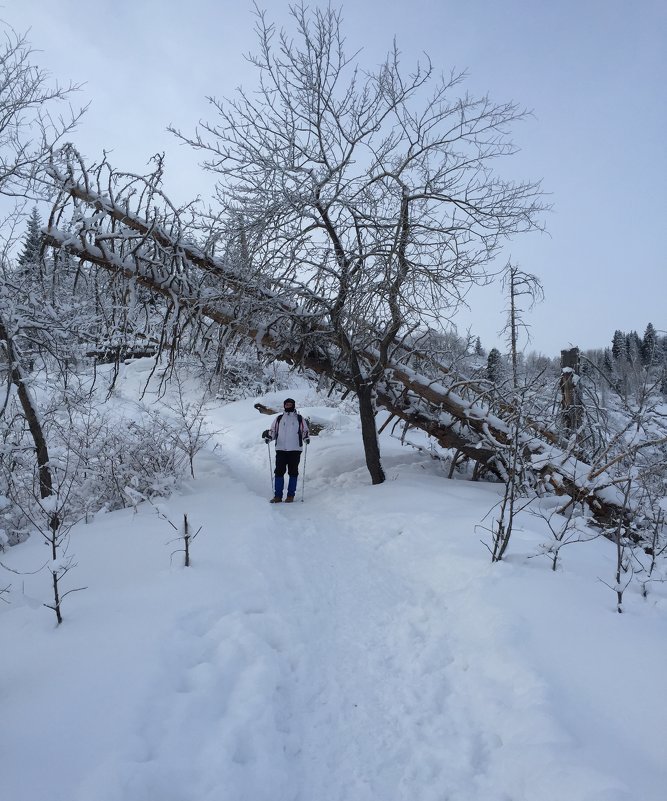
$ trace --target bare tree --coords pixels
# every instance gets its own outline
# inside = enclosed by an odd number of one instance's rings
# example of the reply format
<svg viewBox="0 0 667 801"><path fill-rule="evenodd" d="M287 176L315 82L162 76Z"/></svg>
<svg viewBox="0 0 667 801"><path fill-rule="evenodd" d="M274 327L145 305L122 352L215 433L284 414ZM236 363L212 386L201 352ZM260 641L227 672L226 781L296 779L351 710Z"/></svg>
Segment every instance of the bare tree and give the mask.
<svg viewBox="0 0 667 801"><path fill-rule="evenodd" d="M0 290L0 349L8 365L8 381L15 385L23 414L33 440L39 475L39 493L42 500L52 494L52 479L47 441L45 435L38 408L33 395L30 390L27 378L27 371L15 342L15 334L6 319L8 315L5 314L1 304L2 299ZM0 420L3 416L7 405L6 401L0 412ZM5 399L9 398L9 389Z"/></svg>
<svg viewBox="0 0 667 801"><path fill-rule="evenodd" d="M512 366L513 386L518 388L519 337L522 330L529 337L529 326L525 319L525 313L533 308L536 303L544 299L543 287L536 276L522 271L515 265L508 262L503 272L502 283L503 288L507 295L506 323L500 333L505 334L510 351Z"/></svg>
<svg viewBox="0 0 667 801"><path fill-rule="evenodd" d="M71 83L65 86L50 82L47 72L33 63L34 54L25 36L0 23L2 38L0 42L0 195L23 198L29 192L39 189L42 181L41 170L53 146L74 128L86 109L73 110L69 104L70 97L79 87Z"/></svg>
<svg viewBox="0 0 667 801"><path fill-rule="evenodd" d="M374 419L374 393L398 336L425 321L433 323L456 309L468 284L486 279L486 267L506 237L536 228L541 206L538 184L506 181L491 170L497 159L515 152L508 131L525 113L514 104L457 94L463 75L438 78L429 62L404 73L396 44L378 69L367 73L360 68L358 54L346 55L339 12L330 8L311 10L301 5L290 9L297 38L269 24L264 13L257 11L258 53L249 57L259 76L259 88L226 101L211 99L218 121L202 125L193 137L176 134L206 155L206 168L220 175L217 192L223 218L238 231L240 215L252 269L263 273L275 291L285 293L331 330L358 395L366 462L374 484L384 480Z"/></svg>
<svg viewBox="0 0 667 801"><path fill-rule="evenodd" d="M69 105L69 96L78 88L71 84L66 87L50 85L47 73L32 63L33 54L25 36L0 23L3 35L0 41L0 195L23 198L42 188L42 169L54 145L75 126L84 110L73 111ZM47 444L37 408L26 381L26 368L16 341L13 308L16 288L5 291L6 270L0 292L0 347L8 364L7 379L15 385L24 415L33 439L39 471L40 498L45 498L52 494L52 485ZM10 234L1 238L7 241L14 239L16 217L9 216Z"/></svg>

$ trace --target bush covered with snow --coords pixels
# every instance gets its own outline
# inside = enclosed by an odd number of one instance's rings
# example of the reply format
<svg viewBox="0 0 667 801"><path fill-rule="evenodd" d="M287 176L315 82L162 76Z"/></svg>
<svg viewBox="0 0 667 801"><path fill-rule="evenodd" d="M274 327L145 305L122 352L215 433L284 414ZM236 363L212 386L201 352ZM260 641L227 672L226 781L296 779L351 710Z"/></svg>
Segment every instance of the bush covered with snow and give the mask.
<svg viewBox="0 0 667 801"><path fill-rule="evenodd" d="M68 388L50 386L47 381L42 387L44 415L43 423L49 449L49 466L60 517L69 524L81 519L89 520L99 510L111 511L133 504L137 499L168 495L177 487L185 475L191 471L191 461L207 440L207 435L201 423L201 406L182 404L169 416L138 403L101 403L96 391L74 393ZM26 538L40 516L40 487L30 435L19 414L9 417L15 424L3 427L5 442L0 454L0 493L5 501L0 507L0 527L5 530L4 538L8 544L16 544ZM13 397L8 404L11 412L15 403Z"/></svg>

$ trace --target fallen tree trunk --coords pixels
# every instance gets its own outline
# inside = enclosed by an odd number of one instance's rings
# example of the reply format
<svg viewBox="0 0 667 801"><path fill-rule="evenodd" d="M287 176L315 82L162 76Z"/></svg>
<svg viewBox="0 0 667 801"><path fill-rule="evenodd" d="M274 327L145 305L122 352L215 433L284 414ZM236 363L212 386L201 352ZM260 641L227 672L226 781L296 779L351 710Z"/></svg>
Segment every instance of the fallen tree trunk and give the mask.
<svg viewBox="0 0 667 801"><path fill-rule="evenodd" d="M114 252L110 237L98 237L92 243L89 231L75 235L50 226L45 232L45 243L56 248L63 248L81 260L120 274L176 303L188 313L206 317L221 325L234 327L278 359L328 377L354 391L354 381L327 352L325 333L312 326L306 333L310 348L284 346L289 337L270 333L271 327L280 327L274 318L270 326L256 327L246 320L240 322L234 309L219 301L209 303L185 274L177 275L152 263L142 265L140 254L123 258ZM443 447L457 450L498 475L502 475L502 450L510 441L510 426L483 406L471 403L439 382L422 376L401 365L390 364L376 388L376 401L393 415L424 431ZM626 515L622 495L609 476L602 474L591 480L593 468L540 438L538 432L524 438L524 446L536 472L558 492L570 495L578 501L587 503L600 523L607 523ZM221 264L196 252L198 266L224 280L227 276ZM114 215L119 222L130 221L132 230L151 237L150 225L115 210ZM246 289L251 297L254 287L245 287L237 275L231 274L234 293ZM289 306L282 301L278 305L278 319L290 320ZM100 211L106 204L93 197L90 202ZM185 249L179 244L171 242L171 249L179 248L181 258ZM168 239L163 231L159 236L162 246L166 246ZM79 187L77 196L84 196Z"/></svg>
<svg viewBox="0 0 667 801"><path fill-rule="evenodd" d="M233 269L226 262L210 257L187 238L178 214L151 181L125 175L125 183L113 183L119 177L111 172L103 185L97 174L97 192L90 185L95 182L79 159L80 179L75 179L78 155L67 154L67 171L54 163L50 172L59 195L54 204L44 243L64 249L83 261L121 275L166 298L182 313L196 317L201 315L252 340L275 358L326 377L355 393L356 383L320 315L314 315L286 300L265 283ZM513 435L511 418L516 414L511 404L498 405L506 420L492 412L488 405L455 392L453 387L467 386L472 395L480 395L473 382L461 382L444 367L431 362L439 380L422 376L406 366L411 350L397 342L394 353L375 389L375 401L397 417L432 436L443 448L454 449L502 478L507 472L506 459ZM624 500L613 479L560 447L557 433L525 417L526 430L521 437L524 459L538 476L557 491L587 503L601 522L608 522L626 516ZM57 223L70 203L79 205L77 229L73 233L60 230ZM377 365L378 353L359 351L358 358ZM151 215L149 221L130 208L130 203ZM155 198L161 198L162 209L154 209ZM131 188L137 180L142 189Z"/></svg>

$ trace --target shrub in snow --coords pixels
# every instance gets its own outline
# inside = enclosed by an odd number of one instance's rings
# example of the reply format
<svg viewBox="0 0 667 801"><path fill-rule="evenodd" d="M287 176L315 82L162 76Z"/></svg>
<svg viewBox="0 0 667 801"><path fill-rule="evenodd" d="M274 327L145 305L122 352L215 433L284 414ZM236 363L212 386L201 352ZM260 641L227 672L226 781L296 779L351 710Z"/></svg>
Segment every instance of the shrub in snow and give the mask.
<svg viewBox="0 0 667 801"><path fill-rule="evenodd" d="M552 570L557 571L562 548L568 545L580 542L588 542L600 536L601 532L589 525L591 521L585 516L585 509L577 510L577 505L569 501L564 503L559 502L557 509L551 509L548 504L544 503L532 506L530 510L531 514L545 521L549 536L540 546L539 555L545 556L550 560Z"/></svg>
<svg viewBox="0 0 667 801"><path fill-rule="evenodd" d="M58 514L69 522L87 519L101 509L112 511L130 504L126 491L129 486L144 498L169 495L191 469L192 460L208 437L201 424L201 410L185 409L183 414L166 418L157 412L134 407L131 417L110 406L103 407L92 400L79 397L75 405L52 402L45 427L49 444L55 496L68 501ZM4 418L4 447L0 449L0 496L6 500L0 507L0 525L9 544L15 544L26 538L37 514L40 494L31 441L19 415Z"/></svg>
<svg viewBox="0 0 667 801"><path fill-rule="evenodd" d="M165 420L157 412L139 412L133 419L106 413L101 415L93 414L72 417L72 426L67 433L70 452L76 455L78 479L76 489L76 503L84 516L92 514L104 507L109 510L125 507L128 502L125 490L130 487L145 498L170 494L186 472L189 462L188 452L178 446L182 432L174 422Z"/></svg>
<svg viewBox="0 0 667 801"><path fill-rule="evenodd" d="M209 386L214 390L217 399L228 401L263 395L273 391L279 391L288 389L291 376L285 371L282 365L267 365L266 360L258 357L249 347L244 345L231 354L227 353L224 360L217 368L210 380Z"/></svg>
<svg viewBox="0 0 667 801"><path fill-rule="evenodd" d="M204 415L205 397L201 392L196 392L193 400L188 400L185 384L177 370L173 375L170 385L171 392L161 401L164 411L168 413L172 434L173 448L180 450L187 460L191 476L195 478L194 459L197 454L212 437L213 433L207 428Z"/></svg>
<svg viewBox="0 0 667 801"><path fill-rule="evenodd" d="M0 433L3 441L0 447L0 496L2 500L0 504L0 526L4 532L3 543L12 546L24 541L29 536L30 522L16 498L16 489L26 490L38 482L35 470L34 447L15 403L15 398L11 397L8 402L5 414L2 418ZM32 491L28 495L32 500Z"/></svg>

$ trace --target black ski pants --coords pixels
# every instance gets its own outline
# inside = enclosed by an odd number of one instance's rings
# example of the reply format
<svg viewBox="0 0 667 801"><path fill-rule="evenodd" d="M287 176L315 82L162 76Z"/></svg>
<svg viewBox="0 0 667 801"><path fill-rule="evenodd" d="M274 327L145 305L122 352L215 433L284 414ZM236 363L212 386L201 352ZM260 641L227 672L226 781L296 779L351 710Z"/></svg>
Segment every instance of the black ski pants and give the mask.
<svg viewBox="0 0 667 801"><path fill-rule="evenodd" d="M299 473L298 468L302 451L288 451L276 450L276 457L275 476L284 476L287 470L289 476L297 477Z"/></svg>

